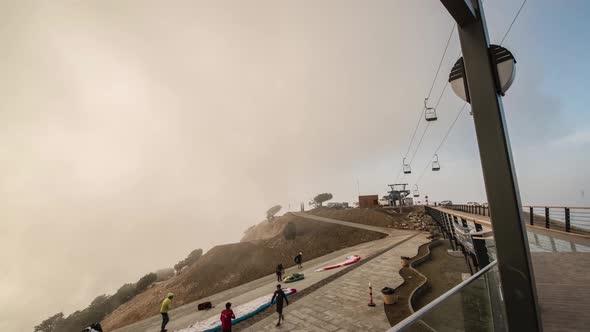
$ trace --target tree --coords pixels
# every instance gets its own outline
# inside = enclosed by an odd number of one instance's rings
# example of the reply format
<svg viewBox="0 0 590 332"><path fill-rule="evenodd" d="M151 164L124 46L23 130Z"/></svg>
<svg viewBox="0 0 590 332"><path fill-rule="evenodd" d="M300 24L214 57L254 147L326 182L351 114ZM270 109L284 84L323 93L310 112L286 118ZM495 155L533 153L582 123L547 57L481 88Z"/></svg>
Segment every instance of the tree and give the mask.
<svg viewBox="0 0 590 332"><path fill-rule="evenodd" d="M292 222L288 222L285 226L282 233L283 233L283 237L287 240L294 240L296 237L296 225Z"/></svg>
<svg viewBox="0 0 590 332"><path fill-rule="evenodd" d="M186 260L188 261L189 265L198 260L203 254L203 250L199 248L194 250L188 255Z"/></svg>
<svg viewBox="0 0 590 332"><path fill-rule="evenodd" d="M136 284L128 283L119 288L115 294L111 296L105 295L99 295L83 310L78 310L66 317L61 313L55 315L45 320L39 325L34 327L34 332L61 332L80 331L81 329L94 323L103 320L105 316L114 311L116 308L130 300L136 295Z"/></svg>
<svg viewBox="0 0 590 332"><path fill-rule="evenodd" d="M158 277L156 273L149 273L140 278L136 284L136 291L138 294L144 291L152 284L158 279Z"/></svg>
<svg viewBox="0 0 590 332"><path fill-rule="evenodd" d="M120 287L114 295L110 298L111 306L112 310L132 299L138 292L136 284L128 283ZM148 278L157 278L156 273L151 273L141 278L143 278L149 275L154 275ZM151 285L152 282L147 285ZM89 322L91 323L95 321Z"/></svg>
<svg viewBox="0 0 590 332"><path fill-rule="evenodd" d="M97 296L91 303L90 306L96 306L100 305L104 303L108 300L110 296L108 296L105 294Z"/></svg>
<svg viewBox="0 0 590 332"><path fill-rule="evenodd" d="M157 276L157 281L163 281L167 280L171 278L175 275L175 270L172 268L165 268L167 269L162 269L158 270L155 272Z"/></svg>
<svg viewBox="0 0 590 332"><path fill-rule="evenodd" d="M322 204L327 201L331 200L333 197L334 196L330 193L321 193L314 197L313 201L309 203L312 205L317 208L318 207L322 207Z"/></svg>
<svg viewBox="0 0 590 332"><path fill-rule="evenodd" d="M203 250L201 249L195 249L183 260L182 260L175 265L174 268L176 272L176 274L179 274L182 269L186 266L189 266L193 264L201 258L203 254Z"/></svg>
<svg viewBox="0 0 590 332"><path fill-rule="evenodd" d="M267 213L267 221L269 221L269 223L280 210L281 210L282 206L280 205L276 205L267 210L266 215Z"/></svg>
<svg viewBox="0 0 590 332"><path fill-rule="evenodd" d="M62 321L63 321L64 317L63 313L60 312L46 319L39 324L40 325L35 326L33 332L57 332L56 326Z"/></svg>

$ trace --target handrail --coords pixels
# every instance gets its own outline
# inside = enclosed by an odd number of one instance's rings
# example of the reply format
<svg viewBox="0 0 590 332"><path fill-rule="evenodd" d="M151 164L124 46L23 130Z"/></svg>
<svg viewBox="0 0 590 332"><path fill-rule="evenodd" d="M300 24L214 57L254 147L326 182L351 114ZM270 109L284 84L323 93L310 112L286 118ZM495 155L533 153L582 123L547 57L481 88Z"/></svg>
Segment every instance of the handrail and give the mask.
<svg viewBox="0 0 590 332"><path fill-rule="evenodd" d="M554 209L558 208L561 209L567 208L571 209L575 209L590 210L590 206L566 206L546 205L524 205L521 207L526 208L549 208ZM468 206L467 204L452 204L455 205L459 205ZM476 207L484 207L482 206L473 206Z"/></svg>
<svg viewBox="0 0 590 332"><path fill-rule="evenodd" d="M575 209L590 210L590 207L585 207L567 206L546 206L534 205L528 206L530 205L524 205L523 208L545 208L549 208L553 209L557 208L562 209L568 208L571 209Z"/></svg>
<svg viewBox="0 0 590 332"><path fill-rule="evenodd" d="M455 216L463 219L467 221L469 221L486 226L491 227L491 222L475 218L465 215L459 211L450 209L443 207L430 207L438 210ZM441 211L444 210L446 211Z"/></svg>
<svg viewBox="0 0 590 332"><path fill-rule="evenodd" d="M472 283L492 268L497 265L497 261L493 261L485 267L476 273L468 279L460 283L454 287L420 309L400 322L394 326L387 330L387 332L396 332L401 331L408 326L416 321L424 314L428 312L441 303L467 286Z"/></svg>
<svg viewBox="0 0 590 332"><path fill-rule="evenodd" d="M470 214L472 213L456 210L450 209L443 206L431 206L429 207L444 213L455 216L458 218L478 224L492 228L491 222L465 215L465 213ZM528 229L536 229L553 233L565 235L578 238L590 239L590 235L576 233L574 232L568 232L550 228L535 225L531 225L528 223L525 224ZM492 219L487 216L479 216L490 220Z"/></svg>

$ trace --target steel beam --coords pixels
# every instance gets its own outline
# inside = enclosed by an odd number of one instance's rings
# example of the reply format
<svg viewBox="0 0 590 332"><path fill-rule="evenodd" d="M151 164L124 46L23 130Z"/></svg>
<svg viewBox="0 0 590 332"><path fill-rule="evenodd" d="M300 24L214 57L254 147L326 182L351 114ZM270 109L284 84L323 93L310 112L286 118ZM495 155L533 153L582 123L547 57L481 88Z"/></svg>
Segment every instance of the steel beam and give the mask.
<svg viewBox="0 0 590 332"><path fill-rule="evenodd" d="M476 21L477 19L476 12L472 0L441 0L441 2L455 20L459 26L463 26Z"/></svg>
<svg viewBox="0 0 590 332"><path fill-rule="evenodd" d="M474 9L476 16L475 21L465 21L464 17L466 9L453 9L452 16L457 20L467 82L468 86L484 178L490 211L493 216L492 225L496 244L498 264L501 279L508 326L510 331L542 331L533 272L525 225L522 219L522 208L501 98L497 93L495 72L491 55L489 51L489 40L483 8L480 0L474 0ZM440 0L448 8L449 3L461 3L461 7L467 6L466 1Z"/></svg>

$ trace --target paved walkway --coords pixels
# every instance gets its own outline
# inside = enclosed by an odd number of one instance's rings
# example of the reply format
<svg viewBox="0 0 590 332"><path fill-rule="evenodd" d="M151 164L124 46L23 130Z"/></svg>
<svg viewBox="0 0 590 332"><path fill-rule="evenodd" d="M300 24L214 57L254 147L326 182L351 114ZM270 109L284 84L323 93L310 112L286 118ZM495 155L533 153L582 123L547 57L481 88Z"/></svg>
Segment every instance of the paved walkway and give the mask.
<svg viewBox="0 0 590 332"><path fill-rule="evenodd" d="M527 232L529 244L531 252L590 252L590 239L573 234L569 234L562 232L555 232L551 230L534 227L530 227L527 223ZM483 222L483 229L491 229L491 222L490 217L473 214L461 211L452 210L447 208L435 207L440 211L464 217L468 220L473 219Z"/></svg>
<svg viewBox="0 0 590 332"><path fill-rule="evenodd" d="M384 253L367 263L339 278L289 306L285 310L286 321L279 327L275 326L277 319L276 315L272 315L249 327L243 331L385 331L391 327L385 315L380 290L384 287L397 287L403 283L403 279L398 273L401 268L400 256L416 256L419 245L429 242L427 233L422 233ZM370 281L373 286L374 299L377 306L373 307L367 306L368 300L368 285Z"/></svg>
<svg viewBox="0 0 590 332"><path fill-rule="evenodd" d="M276 276L272 274L267 276L180 307L173 309L169 312L171 320L167 327L169 331L185 328L194 323L219 314L224 304L229 301L234 307L273 292L276 285ZM371 256L407 239L417 234L416 231L401 230L367 226L373 229L390 235L382 239L361 244L340 250L304 263L304 270L299 270L295 267L287 269L286 273L301 272L305 273L305 279L288 285L300 291L308 288L340 271L340 268L319 273L314 272L316 269L343 261L348 255L357 254L364 258ZM159 331L162 316L158 315L115 330L117 332L134 332ZM322 219L310 218L316 220L340 224L357 228L368 229L363 225L318 217ZM206 311L197 311L197 303L211 301L216 308ZM304 214L304 219L312 215ZM414 245L414 254L418 245ZM385 318L382 308L380 312ZM399 256L394 261L399 262ZM407 244L403 243L400 247Z"/></svg>
<svg viewBox="0 0 590 332"><path fill-rule="evenodd" d="M545 332L552 331L590 331L590 300L590 272L590 239L584 237L527 226L527 235L531 254L539 304L541 308L541 317ZM491 221L489 217L437 207L441 211L470 219L475 219L490 223Z"/></svg>

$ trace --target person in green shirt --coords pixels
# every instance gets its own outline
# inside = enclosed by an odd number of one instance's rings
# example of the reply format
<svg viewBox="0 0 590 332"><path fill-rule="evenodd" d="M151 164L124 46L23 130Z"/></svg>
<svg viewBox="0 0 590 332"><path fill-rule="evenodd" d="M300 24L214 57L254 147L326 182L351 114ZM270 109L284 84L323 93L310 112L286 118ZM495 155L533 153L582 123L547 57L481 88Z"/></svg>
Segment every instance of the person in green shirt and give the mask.
<svg viewBox="0 0 590 332"><path fill-rule="evenodd" d="M173 299L174 295L173 293L168 293L166 299L162 302L160 312L162 316L162 319L161 332L165 332L167 331L165 328L169 321L168 310L169 312L171 300Z"/></svg>

